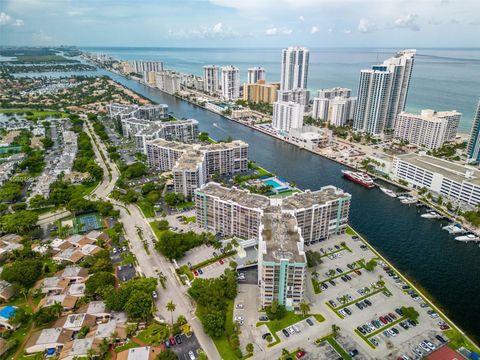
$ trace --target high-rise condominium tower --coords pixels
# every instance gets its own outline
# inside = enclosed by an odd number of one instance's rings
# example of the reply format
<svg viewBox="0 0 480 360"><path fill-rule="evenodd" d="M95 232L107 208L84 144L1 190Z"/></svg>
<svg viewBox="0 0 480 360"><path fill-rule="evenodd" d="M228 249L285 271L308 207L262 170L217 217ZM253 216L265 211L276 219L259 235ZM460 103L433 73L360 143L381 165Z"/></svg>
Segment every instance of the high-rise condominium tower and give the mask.
<svg viewBox="0 0 480 360"><path fill-rule="evenodd" d="M480 98L479 100L472 124L472 129L471 129L469 142L467 148L467 157L469 162L480 162Z"/></svg>
<svg viewBox="0 0 480 360"><path fill-rule="evenodd" d="M299 47L291 47L282 50L282 56L281 77L280 90L282 90L307 89L308 66L309 60L309 52L307 48Z"/></svg>
<svg viewBox="0 0 480 360"><path fill-rule="evenodd" d="M262 80L266 80L265 69L262 67L254 67L248 69L248 73L247 82L249 84L254 84L258 82L256 81Z"/></svg>
<svg viewBox="0 0 480 360"><path fill-rule="evenodd" d="M222 87L222 97L226 100L234 100L239 98L240 94L240 76L239 69L232 65L222 67L222 73L221 77Z"/></svg>
<svg viewBox="0 0 480 360"><path fill-rule="evenodd" d="M361 70L360 77L358 95L354 117L354 129L358 131L365 132L378 136L382 134L385 129L394 129L397 116L400 112L404 110L413 66L414 58L416 50L410 49L399 52L392 57L386 60L380 65L374 65L371 70Z"/></svg>
<svg viewBox="0 0 480 360"><path fill-rule="evenodd" d="M215 65L207 65L203 67L204 73L204 91L210 94L214 94L218 92L219 86L219 70L217 66Z"/></svg>

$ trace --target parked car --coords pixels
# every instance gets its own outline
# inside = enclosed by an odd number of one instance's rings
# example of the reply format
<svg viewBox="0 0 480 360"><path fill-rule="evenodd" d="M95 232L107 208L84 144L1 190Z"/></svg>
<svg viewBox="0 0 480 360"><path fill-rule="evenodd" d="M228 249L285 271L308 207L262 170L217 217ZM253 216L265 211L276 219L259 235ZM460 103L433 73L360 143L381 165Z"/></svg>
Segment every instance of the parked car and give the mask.
<svg viewBox="0 0 480 360"><path fill-rule="evenodd" d="M289 337L290 336L289 332L285 329L282 329L282 333L286 336L284 337Z"/></svg>
<svg viewBox="0 0 480 360"><path fill-rule="evenodd" d="M152 297L155 299L159 298L158 297L158 295L156 291L153 291L152 293Z"/></svg>
<svg viewBox="0 0 480 360"><path fill-rule="evenodd" d="M314 325L313 321L309 318L307 318L306 321L308 325L313 326Z"/></svg>
<svg viewBox="0 0 480 360"><path fill-rule="evenodd" d="M297 359L299 359L303 357L304 355L305 357L305 353L304 351L300 351L298 352L297 352L295 356L296 356Z"/></svg>
<svg viewBox="0 0 480 360"><path fill-rule="evenodd" d="M175 338L176 343L178 344L182 344L182 342L181 335L176 335Z"/></svg>
<svg viewBox="0 0 480 360"><path fill-rule="evenodd" d="M194 354L193 351L189 351L188 353L190 360L194 360L196 359Z"/></svg>
<svg viewBox="0 0 480 360"><path fill-rule="evenodd" d="M174 337L170 337L169 341L171 346L172 346L176 345L176 341L175 341Z"/></svg>

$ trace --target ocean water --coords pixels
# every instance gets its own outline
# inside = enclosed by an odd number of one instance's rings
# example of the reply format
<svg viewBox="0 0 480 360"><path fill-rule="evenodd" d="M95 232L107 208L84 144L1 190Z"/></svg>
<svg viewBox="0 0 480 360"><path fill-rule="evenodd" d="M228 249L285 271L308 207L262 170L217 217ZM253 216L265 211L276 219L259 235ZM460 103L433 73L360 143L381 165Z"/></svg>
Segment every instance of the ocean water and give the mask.
<svg viewBox="0 0 480 360"><path fill-rule="evenodd" d="M458 131L465 133L469 133L475 108L480 96L480 48L436 49L418 49L410 86L406 110L415 112L427 108L438 110L457 110L464 114ZM242 81L246 80L248 67L262 66L266 69L267 81L280 81L280 71L281 49L232 49L182 48L156 48L88 47L81 50L104 53L123 60L155 60L163 62L165 68L198 75L202 75L202 66L208 64L227 65L232 64L240 68ZM311 49L308 84L310 91L337 86L348 87L357 93L359 71L384 60L400 49L369 48L349 49Z"/></svg>

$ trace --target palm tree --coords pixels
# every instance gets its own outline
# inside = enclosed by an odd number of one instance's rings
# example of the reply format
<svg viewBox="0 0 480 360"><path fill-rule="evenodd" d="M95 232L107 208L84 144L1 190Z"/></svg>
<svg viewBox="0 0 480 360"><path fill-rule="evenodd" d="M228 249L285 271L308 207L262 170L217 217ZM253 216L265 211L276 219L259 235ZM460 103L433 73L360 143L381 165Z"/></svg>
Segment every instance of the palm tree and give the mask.
<svg viewBox="0 0 480 360"><path fill-rule="evenodd" d="M333 324L331 328L332 328L332 331L333 337L337 337L339 333L340 329L339 325Z"/></svg>
<svg viewBox="0 0 480 360"><path fill-rule="evenodd" d="M319 274L317 271L313 271L312 274L313 277L317 279Z"/></svg>
<svg viewBox="0 0 480 360"><path fill-rule="evenodd" d="M22 287L19 291L22 296L24 296L25 300L26 301L27 301L27 297L30 295L30 290L32 289L29 289Z"/></svg>
<svg viewBox="0 0 480 360"><path fill-rule="evenodd" d="M176 307L176 305L172 302L174 301L171 301L166 304L166 308L171 314L171 325L173 328L173 312L175 311Z"/></svg>
<svg viewBox="0 0 480 360"><path fill-rule="evenodd" d="M311 309L310 304L304 301L302 301L299 305L300 311L302 312L302 316L304 317L308 314Z"/></svg>
<svg viewBox="0 0 480 360"><path fill-rule="evenodd" d="M63 307L61 303L56 301L53 305L51 305L52 308L54 313L59 317L62 313L63 311Z"/></svg>

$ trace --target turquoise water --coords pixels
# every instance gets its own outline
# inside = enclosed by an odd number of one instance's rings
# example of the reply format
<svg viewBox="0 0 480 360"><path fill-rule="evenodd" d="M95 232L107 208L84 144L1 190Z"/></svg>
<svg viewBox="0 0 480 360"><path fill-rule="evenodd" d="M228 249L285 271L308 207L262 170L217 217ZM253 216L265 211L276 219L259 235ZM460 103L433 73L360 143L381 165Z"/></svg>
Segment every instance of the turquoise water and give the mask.
<svg viewBox="0 0 480 360"><path fill-rule="evenodd" d="M280 184L274 180L270 179L269 180L265 180L264 183L271 186L275 189L283 187L284 186Z"/></svg>
<svg viewBox="0 0 480 360"><path fill-rule="evenodd" d="M464 114L460 124L460 132L468 133L477 101L480 96L480 48L462 49L417 49L416 62L414 66L407 104L407 111L418 111L425 108L432 108L436 110L457 110ZM120 59L129 60L139 59L163 61L166 68L194 74L202 75L202 65L211 64L223 65L234 64L240 68L242 80L245 81L247 68L260 65L266 69L267 81L280 81L280 49L216 49L194 48L120 48L108 47L106 48L83 48L82 50L105 53ZM340 49L311 49L308 86L312 90L337 86L350 87L356 94L358 85L359 71L387 58L399 49L370 48L356 49Z"/></svg>

